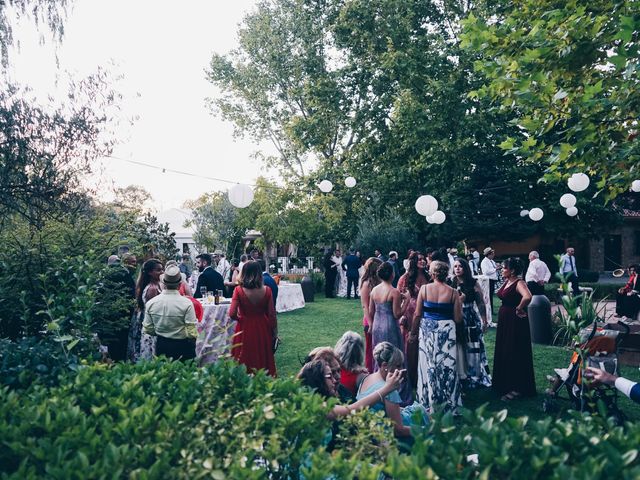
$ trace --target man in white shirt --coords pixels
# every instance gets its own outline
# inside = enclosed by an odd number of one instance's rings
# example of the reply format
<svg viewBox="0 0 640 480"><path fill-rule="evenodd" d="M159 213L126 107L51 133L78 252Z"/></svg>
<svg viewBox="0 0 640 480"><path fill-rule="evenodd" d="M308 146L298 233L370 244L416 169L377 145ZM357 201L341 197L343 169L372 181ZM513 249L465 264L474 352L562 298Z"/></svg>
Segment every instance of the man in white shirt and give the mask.
<svg viewBox="0 0 640 480"><path fill-rule="evenodd" d="M476 270L479 268L480 264L480 255L476 248L474 247L469 247L469 251L472 256L473 256L473 260L475 264Z"/></svg>
<svg viewBox="0 0 640 480"><path fill-rule="evenodd" d="M575 252L573 247L566 248L566 253L561 256L560 265L560 271L565 278L567 282L571 283L573 294L574 296L578 296L580 294L578 277L575 258L574 254Z"/></svg>
<svg viewBox="0 0 640 480"><path fill-rule="evenodd" d="M485 257L481 263L481 271L484 276L488 277L490 284L490 304L493 311L493 299L495 290L495 286L498 280L497 265L493 259L495 256L495 251L490 247L486 247L483 252Z"/></svg>
<svg viewBox="0 0 640 480"><path fill-rule="evenodd" d="M224 281L228 281L228 276L230 269L230 263L226 259L225 254L221 252L215 252L218 253L218 261L216 269L217 272L220 273Z"/></svg>
<svg viewBox="0 0 640 480"><path fill-rule="evenodd" d="M242 273L243 266L247 263L248 259L248 257L246 254L242 254L240 258L240 262L238 268L238 277L240 277Z"/></svg>
<svg viewBox="0 0 640 480"><path fill-rule="evenodd" d="M546 264L539 259L539 254L536 250L529 253L529 266L525 276L525 280L532 295L544 295L544 285L550 281L551 273Z"/></svg>

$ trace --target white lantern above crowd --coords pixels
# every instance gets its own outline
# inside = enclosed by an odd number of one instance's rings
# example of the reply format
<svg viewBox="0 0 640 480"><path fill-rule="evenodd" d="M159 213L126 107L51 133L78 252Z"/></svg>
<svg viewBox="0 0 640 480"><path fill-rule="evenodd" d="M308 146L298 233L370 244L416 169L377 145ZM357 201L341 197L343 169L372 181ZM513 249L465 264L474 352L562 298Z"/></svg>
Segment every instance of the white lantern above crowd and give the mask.
<svg viewBox="0 0 640 480"><path fill-rule="evenodd" d="M529 218L534 221L539 221L543 218L544 214L543 210L539 208L535 207L537 208L532 208L529 212Z"/></svg>
<svg viewBox="0 0 640 480"><path fill-rule="evenodd" d="M346 187L351 188L355 187L355 186L357 182L355 178L351 176L347 177L346 177L344 181Z"/></svg>
<svg viewBox="0 0 640 480"><path fill-rule="evenodd" d="M631 190L634 192L640 192L640 180L634 180L631 185Z"/></svg>
<svg viewBox="0 0 640 480"><path fill-rule="evenodd" d="M331 181L327 180L323 180L318 184L318 188L324 193L328 193L332 191L333 187L333 185Z"/></svg>
<svg viewBox="0 0 640 480"><path fill-rule="evenodd" d="M566 209L566 214L571 217L573 217L577 215L578 214L578 210L577 207L573 206L570 207Z"/></svg>
<svg viewBox="0 0 640 480"><path fill-rule="evenodd" d="M426 217L432 215L437 211L438 207L438 202L433 196L429 195L422 195L416 200L415 204L415 208L417 212L421 215Z"/></svg>
<svg viewBox="0 0 640 480"><path fill-rule="evenodd" d="M437 210L437 211L432 214L434 215L431 215L432 222L435 224L441 224L445 222L446 218L446 214L443 212L439 210Z"/></svg>
<svg viewBox="0 0 640 480"><path fill-rule="evenodd" d="M249 206L253 201L254 197L254 193L250 186L243 184L237 184L229 189L228 194L228 199L232 205L238 208L245 208Z"/></svg>
<svg viewBox="0 0 640 480"><path fill-rule="evenodd" d="M523 218L528 216L529 214L529 210L523 209L520 212L520 216L523 217Z"/></svg>
<svg viewBox="0 0 640 480"><path fill-rule="evenodd" d="M587 189L590 183L590 180L587 174L581 173L576 173L571 176L568 181L568 185L569 189L575 192L579 192L583 191Z"/></svg>
<svg viewBox="0 0 640 480"><path fill-rule="evenodd" d="M573 194L567 193L560 197L560 202L559 200L560 205L566 209L570 208L575 206L577 200L575 196Z"/></svg>

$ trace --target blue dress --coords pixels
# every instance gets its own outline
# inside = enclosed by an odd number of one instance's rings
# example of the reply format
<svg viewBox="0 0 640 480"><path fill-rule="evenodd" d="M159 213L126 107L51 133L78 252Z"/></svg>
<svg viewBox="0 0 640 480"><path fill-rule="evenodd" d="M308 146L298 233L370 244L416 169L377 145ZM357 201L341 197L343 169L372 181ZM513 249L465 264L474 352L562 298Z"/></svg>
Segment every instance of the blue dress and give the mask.
<svg viewBox="0 0 640 480"><path fill-rule="evenodd" d="M442 407L444 411L456 413L462 405L461 392L456 363L457 354L455 322L453 320L453 311L454 305L453 301L445 303L432 302L427 300L423 301L423 315L420 326L419 339L419 351L417 397L420 403L433 412L436 407Z"/></svg>
<svg viewBox="0 0 640 480"><path fill-rule="evenodd" d="M416 402L410 405L401 408L401 414L403 425L407 426L411 426L415 424L413 418L416 411L420 412L422 416L422 421L423 425L428 425L428 415L426 409L420 404ZM381 380L373 384L363 391L360 385L356 398L358 400L362 399L370 394L379 390L385 385L385 381ZM401 396L396 389L385 397L385 400L401 405L402 401ZM383 402L379 401L369 408L374 412L385 411L385 407Z"/></svg>

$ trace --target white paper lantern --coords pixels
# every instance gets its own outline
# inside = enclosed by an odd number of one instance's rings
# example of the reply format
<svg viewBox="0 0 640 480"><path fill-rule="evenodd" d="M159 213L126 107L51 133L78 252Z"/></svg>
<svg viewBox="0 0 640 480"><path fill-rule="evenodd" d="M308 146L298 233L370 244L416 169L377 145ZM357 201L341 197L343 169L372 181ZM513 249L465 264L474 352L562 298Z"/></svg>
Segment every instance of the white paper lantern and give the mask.
<svg viewBox="0 0 640 480"><path fill-rule="evenodd" d="M254 197L254 193L252 189L248 185L242 184L237 184L230 188L228 192L228 196L230 203L234 206L238 208L245 208L249 206L253 201Z"/></svg>
<svg viewBox="0 0 640 480"><path fill-rule="evenodd" d="M631 185L631 190L634 192L640 192L640 180L634 180Z"/></svg>
<svg viewBox="0 0 640 480"><path fill-rule="evenodd" d="M324 180L320 182L318 186L320 190L324 193L330 193L333 188L333 183L328 180Z"/></svg>
<svg viewBox="0 0 640 480"><path fill-rule="evenodd" d="M573 194L567 193L561 196L559 202L561 206L568 209L569 208L575 206L577 200L575 196Z"/></svg>
<svg viewBox="0 0 640 480"><path fill-rule="evenodd" d="M429 224L433 224L435 223L433 219L433 218L432 214L431 216L427 216L425 217L427 221Z"/></svg>
<svg viewBox="0 0 640 480"><path fill-rule="evenodd" d="M529 215L529 210L523 209L522 211L521 209L520 215L521 217L525 217Z"/></svg>
<svg viewBox="0 0 640 480"><path fill-rule="evenodd" d="M568 182L568 185L571 190L575 192L580 192L588 188L590 181L588 175L582 173L572 174Z"/></svg>
<svg viewBox="0 0 640 480"><path fill-rule="evenodd" d="M544 214L543 210L537 207L532 209L529 212L529 218L534 221L539 221L543 218Z"/></svg>
<svg viewBox="0 0 640 480"><path fill-rule="evenodd" d="M346 187L351 188L355 187L355 186L357 182L355 178L351 176L345 178L344 182Z"/></svg>
<svg viewBox="0 0 640 480"><path fill-rule="evenodd" d="M444 212L437 210L432 216L433 223L438 224L442 224L446 220L446 216Z"/></svg>
<svg viewBox="0 0 640 480"><path fill-rule="evenodd" d="M421 215L426 216L433 215L438 208L438 202L433 196L429 195L422 195L416 200L415 204L415 208L417 212Z"/></svg>
<svg viewBox="0 0 640 480"><path fill-rule="evenodd" d="M570 207L566 209L566 214L571 217L573 217L577 215L578 214L578 210L577 207L573 206Z"/></svg>

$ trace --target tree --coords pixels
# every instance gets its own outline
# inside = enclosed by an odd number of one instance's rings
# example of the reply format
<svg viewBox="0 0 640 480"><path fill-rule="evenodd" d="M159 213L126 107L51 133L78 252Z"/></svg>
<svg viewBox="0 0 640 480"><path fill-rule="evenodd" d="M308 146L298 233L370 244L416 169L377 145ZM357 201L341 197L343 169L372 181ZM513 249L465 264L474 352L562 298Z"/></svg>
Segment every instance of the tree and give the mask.
<svg viewBox="0 0 640 480"><path fill-rule="evenodd" d="M617 0L573 0L569 2L517 0L493 18L481 18L471 14L465 23L463 46L481 56L476 65L476 71L487 80L472 95L494 100L502 111L516 111L519 131L502 142L501 148L528 161L546 166L545 178L552 180L566 179L572 172L585 172L595 178L598 190L608 201L627 189L632 181L639 177L640 153L637 132L640 98L637 94L639 62L638 48L640 15L636 2Z"/></svg>
<svg viewBox="0 0 640 480"><path fill-rule="evenodd" d="M115 198L113 203L114 207L124 210L141 213L146 213L152 210L151 204L153 200L152 195L143 187L139 185L129 185L129 186L114 189Z"/></svg>

